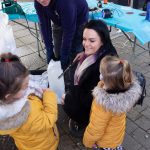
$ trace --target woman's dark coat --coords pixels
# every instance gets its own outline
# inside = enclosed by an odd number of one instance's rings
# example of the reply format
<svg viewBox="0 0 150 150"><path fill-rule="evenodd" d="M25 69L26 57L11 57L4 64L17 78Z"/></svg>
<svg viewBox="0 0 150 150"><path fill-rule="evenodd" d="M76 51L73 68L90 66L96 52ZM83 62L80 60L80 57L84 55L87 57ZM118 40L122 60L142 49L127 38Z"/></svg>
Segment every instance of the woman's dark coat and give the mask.
<svg viewBox="0 0 150 150"><path fill-rule="evenodd" d="M99 55L100 54L96 62L87 68L86 70L81 77L78 85L74 85L70 86L68 92L67 90L64 102L64 110L70 118L78 123L83 126L86 126L88 123L89 119L89 115L91 107L93 97L92 95L92 91L99 81L100 80L99 78L100 74L99 69L101 59L107 55L117 55L116 51L114 49L109 51L104 49L102 46L99 51ZM74 73L73 74L74 76Z"/></svg>

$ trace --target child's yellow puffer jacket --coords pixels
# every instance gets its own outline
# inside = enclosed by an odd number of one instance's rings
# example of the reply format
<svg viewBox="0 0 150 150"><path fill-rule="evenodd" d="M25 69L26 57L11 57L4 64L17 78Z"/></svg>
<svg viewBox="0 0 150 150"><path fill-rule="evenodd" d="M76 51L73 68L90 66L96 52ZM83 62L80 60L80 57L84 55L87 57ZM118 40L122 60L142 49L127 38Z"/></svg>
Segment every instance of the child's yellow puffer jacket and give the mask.
<svg viewBox="0 0 150 150"><path fill-rule="evenodd" d="M83 139L83 144L87 147L92 148L97 143L98 147L105 148L115 148L120 145L122 144L124 138L126 123L126 114L135 104L139 98L142 92L139 84L136 80L131 87L127 90L123 92L115 93L109 93L101 87L101 83L96 87L95 88L93 92L94 99L92 105L90 117L90 121L85 131Z"/></svg>
<svg viewBox="0 0 150 150"><path fill-rule="evenodd" d="M6 113L5 117L0 115L0 134L5 135L3 134L8 134L14 138L16 145L17 146L19 150L56 150L58 145L59 138L57 129L56 124L58 112L57 109L57 99L55 94L51 91L47 91L43 93L43 100L41 100L37 97L32 95L28 96L29 100L21 100L15 104L8 104L7 108L4 110L8 110ZM2 105L0 103L0 111L1 109ZM12 113L10 113L9 109L10 111L11 109Z"/></svg>

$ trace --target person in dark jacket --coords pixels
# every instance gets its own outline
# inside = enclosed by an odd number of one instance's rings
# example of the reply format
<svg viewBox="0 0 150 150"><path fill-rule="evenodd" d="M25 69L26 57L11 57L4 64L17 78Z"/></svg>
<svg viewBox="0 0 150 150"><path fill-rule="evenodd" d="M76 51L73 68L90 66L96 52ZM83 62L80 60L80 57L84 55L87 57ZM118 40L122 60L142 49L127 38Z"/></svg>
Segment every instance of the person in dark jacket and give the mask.
<svg viewBox="0 0 150 150"><path fill-rule="evenodd" d="M72 86L70 86L70 87L63 98L64 98L64 104L63 106L64 110L71 119L69 122L69 126L71 133L75 135L76 136L74 130L78 130L82 128L86 127L89 121L89 115L93 98L92 93L93 88L96 86L99 80L100 73L99 70L99 65L102 58L107 55L117 55L117 53L113 45L112 44L107 26L103 21L99 20L90 20L85 26L83 32L83 41L84 53L81 58L81 56L80 56L76 64L75 71L76 72L72 73L74 78L74 82Z"/></svg>
<svg viewBox="0 0 150 150"><path fill-rule="evenodd" d="M73 60L77 53L81 52L83 50L82 45L82 31L83 27L88 20L88 6L86 0L35 0L35 8L39 18L42 35L44 40L47 52L47 64L53 57L54 59L53 46L53 39L54 41L54 48L55 54L59 57L58 51L60 51L60 57L62 68L64 71L70 62L70 59ZM51 25L53 21L53 28ZM52 30L53 32L54 30L53 35L52 34Z"/></svg>
<svg viewBox="0 0 150 150"><path fill-rule="evenodd" d="M143 7L143 11L146 11L147 7L147 4L150 3L150 0L145 0Z"/></svg>

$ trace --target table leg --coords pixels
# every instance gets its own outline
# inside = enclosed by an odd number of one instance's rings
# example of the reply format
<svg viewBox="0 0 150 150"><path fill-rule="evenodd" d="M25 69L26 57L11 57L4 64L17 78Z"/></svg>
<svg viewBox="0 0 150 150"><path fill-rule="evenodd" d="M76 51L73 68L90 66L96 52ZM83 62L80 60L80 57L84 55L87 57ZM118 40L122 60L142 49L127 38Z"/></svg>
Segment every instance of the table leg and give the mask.
<svg viewBox="0 0 150 150"><path fill-rule="evenodd" d="M39 35L37 27L37 23L35 23L35 29L36 33L37 45L38 53L39 57L41 57L40 52L39 39Z"/></svg>
<svg viewBox="0 0 150 150"><path fill-rule="evenodd" d="M135 36L134 38L132 50L135 55L135 53L136 42L137 38Z"/></svg>
<svg viewBox="0 0 150 150"><path fill-rule="evenodd" d="M148 42L148 44L149 56L150 58L150 42ZM149 64L150 66L150 63Z"/></svg>

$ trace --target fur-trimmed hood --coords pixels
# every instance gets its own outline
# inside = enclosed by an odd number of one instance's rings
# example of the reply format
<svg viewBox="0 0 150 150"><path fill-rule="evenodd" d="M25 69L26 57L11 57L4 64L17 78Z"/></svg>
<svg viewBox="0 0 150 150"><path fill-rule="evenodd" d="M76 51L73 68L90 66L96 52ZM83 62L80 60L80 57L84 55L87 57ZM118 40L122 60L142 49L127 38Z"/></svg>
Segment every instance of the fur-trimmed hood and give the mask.
<svg viewBox="0 0 150 150"><path fill-rule="evenodd" d="M28 99L28 95L30 95L32 93L40 97L42 97L42 90L30 77L29 84L27 90L25 92L24 96L20 99L12 103L7 104L2 101L0 101L0 130L7 130L19 127L20 126L27 120L30 111L30 107Z"/></svg>
<svg viewBox="0 0 150 150"><path fill-rule="evenodd" d="M30 107L29 102L27 99L21 99L16 102L9 104L4 104L0 105L0 111L4 110L2 111L4 112L0 114L0 130L7 130L16 128L22 125L27 119L30 111ZM5 113L4 114L4 115L1 114Z"/></svg>
<svg viewBox="0 0 150 150"><path fill-rule="evenodd" d="M97 103L101 105L108 111L112 111L114 113L120 113L127 112L133 107L140 97L142 92L142 90L140 86L138 81L136 80L135 80L132 86L127 91L113 94L108 93L108 92L99 86L96 86L93 91L93 96L94 96Z"/></svg>

